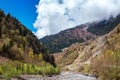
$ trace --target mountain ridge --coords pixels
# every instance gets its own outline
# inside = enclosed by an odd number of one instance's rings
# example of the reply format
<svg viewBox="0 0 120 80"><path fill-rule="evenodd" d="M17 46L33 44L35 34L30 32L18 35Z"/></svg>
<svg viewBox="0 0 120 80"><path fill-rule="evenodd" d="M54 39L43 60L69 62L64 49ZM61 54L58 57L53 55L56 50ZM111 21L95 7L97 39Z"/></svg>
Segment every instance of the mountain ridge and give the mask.
<svg viewBox="0 0 120 80"><path fill-rule="evenodd" d="M39 40L46 46L46 48L51 52L49 53L61 52L63 48L67 47L74 43L78 42L82 43L88 41L88 40L92 40L99 36L101 36L108 33L113 29L114 29L115 25L116 27L117 25L120 21L119 16L120 18L120 15L115 16L117 17L111 17L107 20L103 20L98 22L88 23L87 23L77 26L76 27L65 30L53 35L47 36Z"/></svg>

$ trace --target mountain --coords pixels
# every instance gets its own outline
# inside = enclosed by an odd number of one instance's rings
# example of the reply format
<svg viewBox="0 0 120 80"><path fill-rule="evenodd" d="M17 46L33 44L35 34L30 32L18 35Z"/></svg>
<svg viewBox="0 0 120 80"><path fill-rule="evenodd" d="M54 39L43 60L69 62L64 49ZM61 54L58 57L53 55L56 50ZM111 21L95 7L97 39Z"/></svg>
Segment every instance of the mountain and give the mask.
<svg viewBox="0 0 120 80"><path fill-rule="evenodd" d="M106 20L104 20L96 22L91 23L87 23L77 26L73 28L62 31L59 33L53 35L47 36L39 40L42 42L43 42L43 43L50 52L50 53L61 52L63 48L67 47L74 43L78 42L82 43L88 41L88 40L92 40L99 36L101 36L108 33L109 32L113 29L114 29L115 25L116 27L117 25L120 21L120 15L119 15L115 17L111 17L110 19Z"/></svg>
<svg viewBox="0 0 120 80"><path fill-rule="evenodd" d="M63 52L56 54L53 55L55 56L57 63L64 69L62 70L66 70L80 72L87 74L93 74L100 78L100 80L119 80L120 78L120 60L120 28L120 22L114 29L107 34L104 35L99 37L94 40L89 41L82 43L76 43L67 48L64 49Z"/></svg>
<svg viewBox="0 0 120 80"><path fill-rule="evenodd" d="M96 36L88 32L87 29L89 24L83 24L85 25L81 25L77 27L65 30L66 31L61 31L60 33L53 35L47 36L39 40L42 42L44 43L42 44L46 44L45 45L50 52L50 53L62 51L60 50L62 49L69 46L73 43L79 42L83 42L91 39L94 39Z"/></svg>
<svg viewBox="0 0 120 80"><path fill-rule="evenodd" d="M58 68L56 68L55 59L54 61L54 56L49 54L48 50L44 47L42 43L38 40L34 34L17 20L17 19L13 17L9 14L5 15L3 11L1 9L0 11L0 75L1 75L6 78L9 78L11 76L16 76L22 74L45 74L43 75L52 74L58 74Z"/></svg>

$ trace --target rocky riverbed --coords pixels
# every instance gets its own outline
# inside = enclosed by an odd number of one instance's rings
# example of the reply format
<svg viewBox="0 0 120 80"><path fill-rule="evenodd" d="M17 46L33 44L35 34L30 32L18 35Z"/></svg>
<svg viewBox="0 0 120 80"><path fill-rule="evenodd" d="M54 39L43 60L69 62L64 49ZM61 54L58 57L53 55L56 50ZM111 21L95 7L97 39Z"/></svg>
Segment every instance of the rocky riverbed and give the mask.
<svg viewBox="0 0 120 80"><path fill-rule="evenodd" d="M57 75L51 76L53 75L49 76L45 76L35 75L22 75L20 79L15 79L15 78L11 80L98 80L96 78L88 76L83 75L78 73L70 72L63 72L59 75Z"/></svg>

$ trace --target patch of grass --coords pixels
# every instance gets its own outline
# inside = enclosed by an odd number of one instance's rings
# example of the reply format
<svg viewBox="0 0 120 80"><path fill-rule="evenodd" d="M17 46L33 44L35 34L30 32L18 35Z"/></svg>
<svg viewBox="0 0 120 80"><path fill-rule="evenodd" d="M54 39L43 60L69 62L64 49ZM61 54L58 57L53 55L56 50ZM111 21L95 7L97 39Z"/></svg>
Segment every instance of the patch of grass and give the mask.
<svg viewBox="0 0 120 80"><path fill-rule="evenodd" d="M16 63L12 64L7 63L3 65L0 66L0 76L1 74L3 78L10 79L12 77L26 74L35 75L55 75L60 73L60 69L57 67L53 67L55 66L48 64L50 65L44 66L45 65L41 66L37 66L32 64L30 64L19 62L14 62Z"/></svg>

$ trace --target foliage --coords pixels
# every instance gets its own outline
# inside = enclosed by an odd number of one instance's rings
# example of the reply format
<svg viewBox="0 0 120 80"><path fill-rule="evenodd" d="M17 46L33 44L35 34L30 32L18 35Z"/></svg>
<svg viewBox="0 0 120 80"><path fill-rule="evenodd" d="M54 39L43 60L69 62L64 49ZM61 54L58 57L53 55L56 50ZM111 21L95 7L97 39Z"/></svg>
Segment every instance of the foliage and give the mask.
<svg viewBox="0 0 120 80"><path fill-rule="evenodd" d="M0 19L1 17L0 26L0 37L1 37L0 40L4 42L2 43L5 43L7 43L2 40L7 40L7 38L10 40L6 46L6 44L5 44L5 48L7 46L9 47L9 49L14 46L16 46L17 50L19 48L25 49L22 51L27 52L28 52L28 48L31 48L35 54L39 54L40 52L45 53L47 52L41 52L43 51L42 49L44 48L42 44L40 42L35 36L36 35L32 35L34 34L23 25L15 18L10 15L10 13L6 15L4 13L1 9L0 11L0 16L1 14ZM3 34L4 36L3 38L2 36ZM7 53L6 51L5 53Z"/></svg>
<svg viewBox="0 0 120 80"><path fill-rule="evenodd" d="M6 16L2 10L0 10L0 56L2 56L6 58L7 59L8 57L11 62L9 63L5 63L1 65L0 66L0 76L1 74L3 78L10 79L12 77L21 75L26 74L36 75L34 74L46 75L58 74L60 73L60 69L57 67L56 66L54 56L49 54L48 50L44 47L42 43L38 40L34 34L23 25L15 18L10 15L10 13L9 12Z"/></svg>
<svg viewBox="0 0 120 80"><path fill-rule="evenodd" d="M19 62L18 61L16 62L13 63L15 64L7 63L0 66L0 74L1 74L3 78L7 78L8 79L12 77L21 75L22 73L22 75L25 74L38 75L36 74L45 75L52 75L59 74L60 73L60 69L58 67L54 67L51 65L50 64L46 66L42 65L43 66L38 66L31 64Z"/></svg>
<svg viewBox="0 0 120 80"><path fill-rule="evenodd" d="M10 13L9 12L6 16L2 10L0 10L0 56L3 56L8 58L12 60L16 60L24 62L26 62L30 63L32 60L34 64L35 63L36 63L40 61L44 61L49 62L55 66L54 59L51 58L53 58L45 48L42 43L38 40L34 34L18 21L16 18L12 17ZM44 57L43 55L44 53Z"/></svg>
<svg viewBox="0 0 120 80"><path fill-rule="evenodd" d="M102 54L99 56L93 61L92 68L93 73L100 77L102 80L119 80L120 78L120 51L118 50L108 50L104 53L106 54Z"/></svg>

